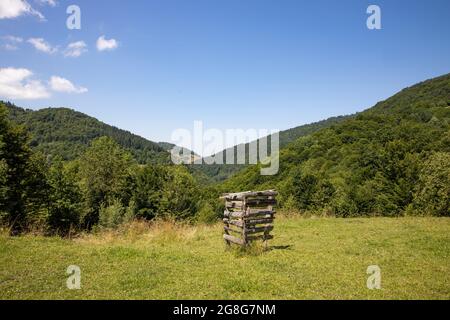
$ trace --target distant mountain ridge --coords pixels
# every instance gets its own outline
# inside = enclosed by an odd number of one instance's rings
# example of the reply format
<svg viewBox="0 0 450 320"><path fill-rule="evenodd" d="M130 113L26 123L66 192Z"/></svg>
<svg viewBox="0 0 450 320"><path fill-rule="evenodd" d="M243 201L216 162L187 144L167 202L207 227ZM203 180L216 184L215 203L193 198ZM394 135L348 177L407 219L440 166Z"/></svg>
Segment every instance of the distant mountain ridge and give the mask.
<svg viewBox="0 0 450 320"><path fill-rule="evenodd" d="M9 118L13 121L26 127L31 136L31 146L36 150L48 155L53 156L59 155L66 160L70 160L74 159L84 152L93 139L103 136L107 136L112 138L120 145L131 153L139 163L170 163L170 154L166 149L165 143L159 143L153 142L132 133L104 123L94 118L80 112L67 108L47 108L36 110L26 109L19 107L7 102L0 102L6 105L9 112Z"/></svg>
<svg viewBox="0 0 450 320"><path fill-rule="evenodd" d="M280 149L283 149L300 138L308 136L327 128L331 128L347 121L347 120L354 119L361 115L388 114L402 112L405 117L412 104L424 105L437 104L445 104L450 90L450 86L447 85L450 75L448 74L442 76L420 82L404 89L386 100L378 102L375 106L364 111L351 115L333 117L317 122L296 127L279 132L280 138ZM250 165L196 165L191 167L193 172L200 173L215 182L221 182L239 173L243 173ZM423 113L417 116L428 117L428 112ZM249 145L247 142L246 147L246 155L248 158L248 151ZM224 158L228 149L223 151ZM234 149L236 155L237 146L235 146ZM394 104L395 108L391 108Z"/></svg>
<svg viewBox="0 0 450 320"><path fill-rule="evenodd" d="M346 115L342 116L332 117L327 119L312 123L299 126L279 132L279 145L280 149L284 148L290 143L301 137L309 135L322 129L327 128L333 125L356 116L357 115ZM190 168L194 175L200 175L208 178L210 182L221 182L229 178L240 171L248 167L250 165L226 164L213 164L211 165L205 164L199 165L191 165ZM224 150L211 157L218 157L222 153L223 155L223 159L226 159L226 152L234 148L234 153L236 158L238 145ZM248 161L249 143L245 144L247 162ZM268 143L270 149L270 137L269 136Z"/></svg>
<svg viewBox="0 0 450 320"><path fill-rule="evenodd" d="M52 156L58 155L67 160L71 160L83 153L93 139L103 136L108 136L112 138L124 148L131 152L139 163L171 163L171 157L170 151L176 145L166 142L153 142L130 132L104 123L89 115L67 108L45 108L37 110L25 109L8 102L2 102L7 106L11 120L26 127L29 131L32 139L31 146L36 150ZM192 173L204 183L221 182L248 166L245 165L204 165L189 165ZM280 149L298 138L312 133L316 131L342 121L353 116L339 116L285 130L280 132ZM200 157L196 154L192 153L192 162ZM223 150L224 155L228 150ZM248 151L248 143L245 147Z"/></svg>

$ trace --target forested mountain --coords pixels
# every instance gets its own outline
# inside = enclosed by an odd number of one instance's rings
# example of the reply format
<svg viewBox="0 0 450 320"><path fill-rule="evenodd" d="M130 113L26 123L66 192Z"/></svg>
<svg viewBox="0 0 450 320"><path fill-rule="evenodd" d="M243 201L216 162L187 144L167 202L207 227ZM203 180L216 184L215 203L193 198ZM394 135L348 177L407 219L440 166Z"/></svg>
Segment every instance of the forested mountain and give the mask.
<svg viewBox="0 0 450 320"><path fill-rule="evenodd" d="M274 176L261 176L259 166L252 166L239 173L224 183L222 187L229 192L235 191L274 188L280 191L280 204L285 207L303 211L321 212L344 216L371 214L392 215L415 212L422 214L450 215L450 73L443 76L423 82L403 90L394 96L351 118L296 140L280 151L280 172Z"/></svg>
<svg viewBox="0 0 450 320"><path fill-rule="evenodd" d="M355 116L351 115L352 116L344 116L332 117L328 119L313 123L300 126L279 132L280 148L283 148L293 141L301 137L311 134L320 130L326 128ZM200 165L193 165L189 167L195 176L199 177L203 176L211 182L221 182L232 176L241 170L245 169L249 165L225 164L215 164L211 165L205 164ZM249 143L245 144L246 156L248 162ZM224 162L225 160L227 151L233 148L230 148L222 151ZM238 146L234 146L234 153L236 158ZM270 137L267 141L270 147ZM221 154L219 153L212 157L217 157Z"/></svg>
<svg viewBox="0 0 450 320"><path fill-rule="evenodd" d="M103 136L108 136L112 138L122 147L131 152L135 159L140 163L166 163L170 161L170 150L176 145L165 142L156 143L121 129L106 124L85 114L66 108L46 108L35 111L18 107L10 103L4 102L9 111L9 116L11 120L26 127L32 137L31 146L36 150L48 155L59 156L66 160L73 160L85 151L93 139ZM197 179L203 183L218 182L223 181L248 166L244 165L210 165L204 164L190 166L191 171ZM344 120L352 116L339 116L314 123L300 126L280 132L280 147L282 148L297 138L310 134ZM193 160L199 156L193 153ZM246 149L248 154L248 143Z"/></svg>
<svg viewBox="0 0 450 320"><path fill-rule="evenodd" d="M25 126L31 136L31 147L36 150L52 156L60 156L66 160L73 160L84 152L92 141L98 137L107 136L111 138L115 141L122 147L130 152L139 163L168 163L170 160L170 154L166 151L165 146L148 140L139 136L106 124L94 118L82 113L66 108L46 108L35 111L21 108L9 103L5 103L9 111L9 116L12 121Z"/></svg>

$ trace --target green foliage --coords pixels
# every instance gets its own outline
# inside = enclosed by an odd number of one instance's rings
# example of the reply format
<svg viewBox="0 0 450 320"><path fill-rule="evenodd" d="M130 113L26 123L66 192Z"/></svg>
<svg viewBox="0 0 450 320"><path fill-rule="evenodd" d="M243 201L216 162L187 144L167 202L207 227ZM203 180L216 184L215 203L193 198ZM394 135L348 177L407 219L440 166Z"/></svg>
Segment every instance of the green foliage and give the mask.
<svg viewBox="0 0 450 320"><path fill-rule="evenodd" d="M133 212L128 208L123 205L120 200L114 198L109 206L102 205L99 211L99 226L106 228L117 228L120 224L125 223L131 221L134 217Z"/></svg>
<svg viewBox="0 0 450 320"><path fill-rule="evenodd" d="M23 183L24 184L25 192L23 199L25 204L24 213L26 217L24 221L26 225L36 227L40 229L44 228L48 217L48 209L50 205L50 196L51 192L47 177L49 167L45 156L38 152L39 153L32 153L29 159Z"/></svg>
<svg viewBox="0 0 450 320"><path fill-rule="evenodd" d="M196 217L196 221L200 223L204 223L208 224L217 222L218 218L218 216L214 209L214 207L209 203L205 201L204 201L200 203L198 213L197 211Z"/></svg>
<svg viewBox="0 0 450 320"><path fill-rule="evenodd" d="M80 156L89 146L92 141L100 137L107 136L114 140L123 148L130 152L139 163L168 163L170 156L163 146L126 131L103 123L96 119L70 109L64 108L48 108L35 111L27 109L23 109L8 103L5 104L10 111L10 119L17 123L25 126L32 136L31 145L34 149L42 152L47 155L53 156L60 156L66 160L73 160Z"/></svg>
<svg viewBox="0 0 450 320"><path fill-rule="evenodd" d="M7 178L8 166L5 160L6 159L1 159L0 162L0 203L2 203L5 201L8 191Z"/></svg>
<svg viewBox="0 0 450 320"><path fill-rule="evenodd" d="M20 232L25 228L26 220L26 194L30 191L27 187L33 182L26 176L29 171L31 152L28 146L28 136L23 129L8 122L6 106L0 102L0 153L1 169L3 173L1 180L1 189L2 197L0 203L0 212L2 212L2 220L12 228L13 232Z"/></svg>
<svg viewBox="0 0 450 320"><path fill-rule="evenodd" d="M428 160L425 163L420 173L418 186L414 201L414 205L419 212L424 212L428 214L439 216L450 216L450 153L446 152L436 152L430 156Z"/></svg>
<svg viewBox="0 0 450 320"><path fill-rule="evenodd" d="M147 165L136 170L131 198L134 204L136 217L148 219L152 219L156 217L163 218L173 218L177 219L188 218L192 218L195 214L197 210L197 203L200 196L200 190L194 179L185 167L181 166Z"/></svg>
<svg viewBox="0 0 450 320"><path fill-rule="evenodd" d="M162 189L163 190L168 173L165 167L157 165L148 165L137 168L137 169L134 175L134 184L132 194L132 199L134 203L135 213L136 217L150 220L156 217L161 207L161 203L163 195Z"/></svg>
<svg viewBox="0 0 450 320"><path fill-rule="evenodd" d="M2 104L0 110L0 156L0 209L2 221L11 226L19 232L32 225L46 225L49 232L65 236L72 230L83 228L91 229L94 225L111 228L134 218L143 219L158 218L193 219L201 202L204 214L207 208L212 208L216 214L219 206L212 199L201 200L202 194L194 179L185 167L154 165L137 166L132 156L110 137L101 137L92 141L86 150L80 150L80 156L73 161L64 163L62 158L54 154L45 157L39 152L32 152L28 143L28 137L23 128L11 124L7 117L6 107ZM68 111L60 110L54 114L49 110L49 114L45 115L43 120L50 122L50 128L61 126L59 117ZM14 118L23 113L22 109L7 105ZM55 135L62 133L55 128ZM66 120L70 123L70 111Z"/></svg>
<svg viewBox="0 0 450 320"><path fill-rule="evenodd" d="M273 188L280 190L280 204L289 206L301 211L326 212L338 216L374 215L395 216L402 215L412 204L434 215L448 215L448 188L443 187L448 181L448 168L445 161L450 153L450 74L417 85L404 90L391 98L356 116L296 140L280 151L280 172L275 176L261 177L258 166L251 166L223 183L223 190L232 191L253 190ZM436 151L440 154L439 161L432 156ZM415 191L419 183L421 191Z"/></svg>
<svg viewBox="0 0 450 320"><path fill-rule="evenodd" d="M53 164L49 171L48 178L48 182L51 186L50 201L48 217L48 226L51 231L65 236L72 228L76 230L79 226L82 209L82 195L75 176L68 169L63 163L61 158L55 158Z"/></svg>
<svg viewBox="0 0 450 320"><path fill-rule="evenodd" d="M295 199L297 203L297 207L302 210L307 210L312 208L313 204L313 197L316 192L318 180L314 175L310 174L303 174L297 170L294 175L292 181L292 194Z"/></svg>
<svg viewBox="0 0 450 320"><path fill-rule="evenodd" d="M211 164L213 165L203 164L199 165L196 164L188 166L190 170L197 179L205 183L213 183L222 182L244 169L249 167L248 165L228 164ZM345 120L354 117L352 116L341 116L337 117L331 117L331 118L313 123L300 126L279 132L279 140L280 148L286 147L290 143L301 137L306 136L339 123ZM237 156L237 146L221 151L224 161L226 158L226 153L233 149L234 149L235 161ZM249 143L245 143L245 154L247 160L249 156ZM270 150L270 146L271 138L267 139L268 145L268 150ZM213 156L218 158L221 154L219 153Z"/></svg>
<svg viewBox="0 0 450 320"><path fill-rule="evenodd" d="M185 167L181 166L172 166L168 171L167 178L163 185L161 203L159 210L159 215L166 217L173 217L178 219L183 218L191 218L195 215L197 208L197 203L200 196L200 191L193 177Z"/></svg>
<svg viewBox="0 0 450 320"><path fill-rule="evenodd" d="M115 141L108 137L102 137L93 141L91 145L81 157L78 163L78 176L85 203L85 210L83 218L83 223L88 227L93 225L98 222L100 208L102 205L107 207L112 204L115 199L120 199L124 205L127 205L130 197L127 189L133 166L133 160L131 155L122 149Z"/></svg>

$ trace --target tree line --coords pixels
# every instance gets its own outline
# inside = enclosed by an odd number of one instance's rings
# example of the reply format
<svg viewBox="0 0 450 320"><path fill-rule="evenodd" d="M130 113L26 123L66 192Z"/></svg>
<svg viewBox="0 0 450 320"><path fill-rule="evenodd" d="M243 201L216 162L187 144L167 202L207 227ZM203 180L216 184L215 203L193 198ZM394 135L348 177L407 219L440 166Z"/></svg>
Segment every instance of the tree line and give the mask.
<svg viewBox="0 0 450 320"><path fill-rule="evenodd" d="M207 222L216 220L222 210L216 188L201 188L189 172L184 166L157 164L139 164L132 155L110 137L100 137L92 141L89 147L76 159L67 162L60 156L47 156L38 151L33 151L30 146L30 138L25 128L11 122L8 118L5 105L0 105L0 218L2 223L10 227L12 233L25 232L37 226L48 233L64 235L72 231L89 230L98 227L106 227L111 228L134 219L144 219L165 218Z"/></svg>
<svg viewBox="0 0 450 320"><path fill-rule="evenodd" d="M18 107L10 103L4 102L9 112L9 118L16 123L25 126L31 136L30 144L34 150L54 156L59 155L65 160L72 160L83 154L93 140L100 137L105 136L111 137L115 141L123 148L130 152L137 161L142 164L151 163L157 163L168 164L170 161L170 156L167 152L164 144L160 144L153 142L124 130L111 126L85 114L66 108L46 108L35 111Z"/></svg>

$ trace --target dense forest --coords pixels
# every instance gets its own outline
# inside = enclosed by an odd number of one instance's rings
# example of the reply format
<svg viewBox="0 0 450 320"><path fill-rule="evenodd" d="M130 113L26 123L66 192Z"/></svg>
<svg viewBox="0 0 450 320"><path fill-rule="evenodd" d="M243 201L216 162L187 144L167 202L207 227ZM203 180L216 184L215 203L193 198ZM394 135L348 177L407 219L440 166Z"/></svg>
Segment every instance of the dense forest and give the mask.
<svg viewBox="0 0 450 320"><path fill-rule="evenodd" d="M280 191L280 204L286 208L303 212L315 212L340 216L373 215L396 216L402 214L415 214L450 215L450 74L418 84L403 91L352 118L296 140L280 151L280 173L275 176L260 176L258 166L251 167L224 182L222 188L229 191L275 188Z"/></svg>
<svg viewBox="0 0 450 320"><path fill-rule="evenodd" d="M66 160L72 160L81 155L95 138L106 136L111 138L131 153L138 163L144 164L149 163L167 164L170 160L170 150L176 145L165 142L153 142L124 130L105 124L94 118L82 113L66 108L46 108L35 111L18 107L10 103L4 102L9 111L9 118L14 122L25 126L31 136L30 145L35 151L39 151L50 157L59 156ZM209 184L223 181L248 166L244 165L193 165L188 167L195 178L203 183ZM344 120L351 116L340 116L286 130L280 132L280 144L281 148L300 137L305 136ZM246 151L248 154L248 144L245 144ZM222 152L225 156L227 150Z"/></svg>
<svg viewBox="0 0 450 320"><path fill-rule="evenodd" d="M97 227L114 227L132 219L149 219L157 218L184 219L194 221L209 221L218 217L214 209L220 206L217 198L205 190L200 191L197 183L185 167L160 164L139 164L131 153L111 138L105 136L94 139L86 149L75 159L68 161L57 155L50 158L39 151L33 151L30 146L30 138L27 130L8 119L6 105L0 102L0 218L3 224L9 225L13 234L37 228L63 235L76 230L90 230Z"/></svg>
<svg viewBox="0 0 450 320"><path fill-rule="evenodd" d="M395 216L411 214L422 215L450 216L450 74L409 87L370 109L353 116L336 118L316 124L292 129L281 136L280 171L276 176L260 176L259 165L248 166L222 183L208 186L193 177L188 166L175 166L167 162L169 144L158 145L122 130L105 125L92 118L68 109L44 109L40 111L25 110L6 103L0 103L0 221L10 227L12 233L18 233L37 228L43 229L48 233L64 235L81 230L90 230L103 227L112 228L133 219L165 218L207 222L216 221L223 209L218 197L223 192L276 188L279 192L280 206L291 212L323 214L342 217L372 215Z"/></svg>
<svg viewBox="0 0 450 320"><path fill-rule="evenodd" d="M208 182L213 183L222 182L229 178L238 172L249 166L244 164L204 164L198 165L192 165L188 167L197 178L202 178ZM313 123L300 126L279 132L279 144L280 148L284 148L290 143L301 137L306 136L340 122L354 116L341 116L337 117L332 117L328 119ZM211 157L217 158L222 152L223 159L226 159L226 154L229 149L225 150ZM248 160L249 146L249 142L244 145L246 154L245 156ZM237 151L240 145L230 149L234 149L235 161L236 159ZM268 140L268 147L270 150L270 137Z"/></svg>
<svg viewBox="0 0 450 320"><path fill-rule="evenodd" d="M104 136L110 137L122 147L130 152L139 163L167 163L171 160L166 148L171 145L153 142L131 133L106 124L94 118L82 113L66 108L46 108L35 111L18 107L10 103L4 103L9 111L9 118L14 122L25 126L31 137L30 145L34 150L39 151L49 156L59 156L66 160L73 160L83 153L94 139Z"/></svg>

